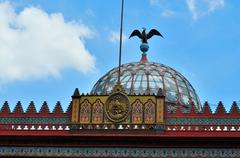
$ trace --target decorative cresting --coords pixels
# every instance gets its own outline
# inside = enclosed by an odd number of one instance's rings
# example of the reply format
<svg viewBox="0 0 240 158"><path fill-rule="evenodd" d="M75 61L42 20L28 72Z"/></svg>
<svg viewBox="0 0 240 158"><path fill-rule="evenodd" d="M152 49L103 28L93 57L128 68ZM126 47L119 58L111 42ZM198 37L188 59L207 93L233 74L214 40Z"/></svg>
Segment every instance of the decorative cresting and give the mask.
<svg viewBox="0 0 240 158"><path fill-rule="evenodd" d="M80 95L78 89L76 89L72 98L72 103L71 128L72 130L95 129L132 129L136 130L141 129L151 129L162 130L164 126L164 102L165 98L160 88L158 95L127 95L123 88L120 84L116 84L113 89L110 95Z"/></svg>
<svg viewBox="0 0 240 158"><path fill-rule="evenodd" d="M151 126L154 129L158 129L164 124L165 130L165 134L168 135L168 131L172 132L176 135L180 134L177 132L192 132L191 135L199 136L199 133L204 132L209 135L217 134L217 135L221 134L226 136L226 131L228 136L235 136L240 134L240 109L235 101L227 112L222 102L219 103L215 111L213 111L206 101L200 113L192 103L189 113L185 113L183 107L178 107L176 111L165 109L164 118L164 123L163 121L163 100L160 93L156 96L150 96L142 95L128 96L131 110L129 119L119 125L113 124L105 119L104 104L108 97L109 96L99 96L79 95L80 99L74 96L74 103L71 102L67 110L63 112L60 102L57 103L54 110L50 111L47 102L43 103L39 111L36 110L34 102L30 103L27 109L22 108L21 102L18 102L15 108L11 111L7 102L4 103L0 111L0 132L12 132L16 134L23 131L27 132L31 132L31 134L37 133L40 131L48 132L53 135L58 134L59 130L63 132L69 130L69 120L72 122L70 126L72 130L73 125L79 129L89 128L96 129L110 129L111 125L113 128L132 129L141 129L147 127L148 130ZM74 123L70 120L75 119L74 114L78 114L76 110L73 114L73 110L80 106L80 102L83 103L87 98L90 105L91 116L90 119L90 123L82 123L78 120ZM146 105L152 101L147 100L151 99L155 105L155 123L147 125L145 117Z"/></svg>
<svg viewBox="0 0 240 158"><path fill-rule="evenodd" d="M183 111L180 106L176 111L165 110L165 125L166 131L170 131L173 132L174 130L175 135L181 135L177 132L188 132L201 134L201 132L205 132L204 136L211 136L211 137L215 134L219 136L219 135L222 131L224 138L226 135L228 136L232 135L236 136L237 134L239 137L240 129L240 113L239 108L236 102L233 102L233 103L229 111L230 112L227 112L222 102L220 101L215 111L214 112L206 101L203 106L203 111L199 112L195 109L194 105L191 105L191 110L187 113L183 113ZM226 134L226 132L231 132L228 134Z"/></svg>
<svg viewBox="0 0 240 158"><path fill-rule="evenodd" d="M16 134L23 131L26 132L37 133L41 131L48 132L48 131L52 133L54 131L58 132L61 131L68 131L69 129L69 117L71 113L71 108L72 104L71 103L66 111L63 111L62 106L60 102L57 102L53 110L51 112L49 109L48 105L46 101L44 101L39 111L36 110L35 104L32 100L28 106L23 104L19 101L16 105L13 111L10 110L8 102L6 101L2 107L0 111L0 133L5 132L9 134L12 132ZM27 109L22 108L27 107Z"/></svg>

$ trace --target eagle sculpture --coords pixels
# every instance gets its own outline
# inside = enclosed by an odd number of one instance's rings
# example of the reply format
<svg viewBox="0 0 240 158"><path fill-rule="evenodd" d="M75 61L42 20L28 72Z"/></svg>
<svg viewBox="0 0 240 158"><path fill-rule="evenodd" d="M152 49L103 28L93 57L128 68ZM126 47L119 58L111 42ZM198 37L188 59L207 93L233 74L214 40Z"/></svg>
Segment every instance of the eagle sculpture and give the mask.
<svg viewBox="0 0 240 158"><path fill-rule="evenodd" d="M156 29L152 29L148 32L150 33L146 33L146 28L143 28L142 34L139 30L134 30L131 34L129 38L133 37L134 36L138 36L142 41L142 43L147 43L147 40L151 38L152 36L157 35L162 37L163 38L162 34L158 31Z"/></svg>

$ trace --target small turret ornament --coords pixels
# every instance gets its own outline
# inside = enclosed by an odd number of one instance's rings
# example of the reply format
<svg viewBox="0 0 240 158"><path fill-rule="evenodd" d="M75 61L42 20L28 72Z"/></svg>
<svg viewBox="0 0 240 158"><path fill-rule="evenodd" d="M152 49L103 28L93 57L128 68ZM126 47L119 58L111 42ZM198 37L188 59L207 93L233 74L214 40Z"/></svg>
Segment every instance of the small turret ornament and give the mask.
<svg viewBox="0 0 240 158"><path fill-rule="evenodd" d="M129 38L134 37L132 36L136 36L140 38L142 43L141 42L140 49L142 51L142 55L143 57L145 56L146 58L146 53L149 49L148 40L149 39L153 36L155 35L160 36L163 38L162 34L158 31L155 29L151 29L147 34L146 32L146 28L141 28L144 30L141 32L138 30L137 29L132 32Z"/></svg>

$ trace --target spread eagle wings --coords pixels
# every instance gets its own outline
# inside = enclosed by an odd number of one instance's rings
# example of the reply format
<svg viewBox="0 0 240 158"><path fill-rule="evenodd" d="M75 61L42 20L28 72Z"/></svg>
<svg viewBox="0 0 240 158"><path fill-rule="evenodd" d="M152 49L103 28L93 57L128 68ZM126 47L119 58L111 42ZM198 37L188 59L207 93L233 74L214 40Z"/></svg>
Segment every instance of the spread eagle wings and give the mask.
<svg viewBox="0 0 240 158"><path fill-rule="evenodd" d="M149 33L147 35L147 39L150 39L153 35L157 35L162 37L163 38L162 34L158 31L155 29L151 29Z"/></svg>
<svg viewBox="0 0 240 158"><path fill-rule="evenodd" d="M129 37L130 38L134 36L138 36L141 40L142 39L142 35L140 31L138 30L134 30Z"/></svg>

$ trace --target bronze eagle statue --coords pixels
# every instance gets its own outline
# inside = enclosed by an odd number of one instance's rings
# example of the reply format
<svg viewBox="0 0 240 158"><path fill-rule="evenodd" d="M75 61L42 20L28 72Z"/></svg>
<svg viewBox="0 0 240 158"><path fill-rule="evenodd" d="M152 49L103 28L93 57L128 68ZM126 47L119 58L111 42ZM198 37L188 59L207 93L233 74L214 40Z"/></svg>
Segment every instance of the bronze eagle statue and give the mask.
<svg viewBox="0 0 240 158"><path fill-rule="evenodd" d="M158 31L155 29L151 29L147 34L146 32L146 28L143 28L142 34L138 29L137 31L137 29L132 32L129 38L133 37L134 36L138 36L142 41L142 43L147 43L147 40L151 38L152 36L157 35L162 37L163 38L162 34Z"/></svg>

